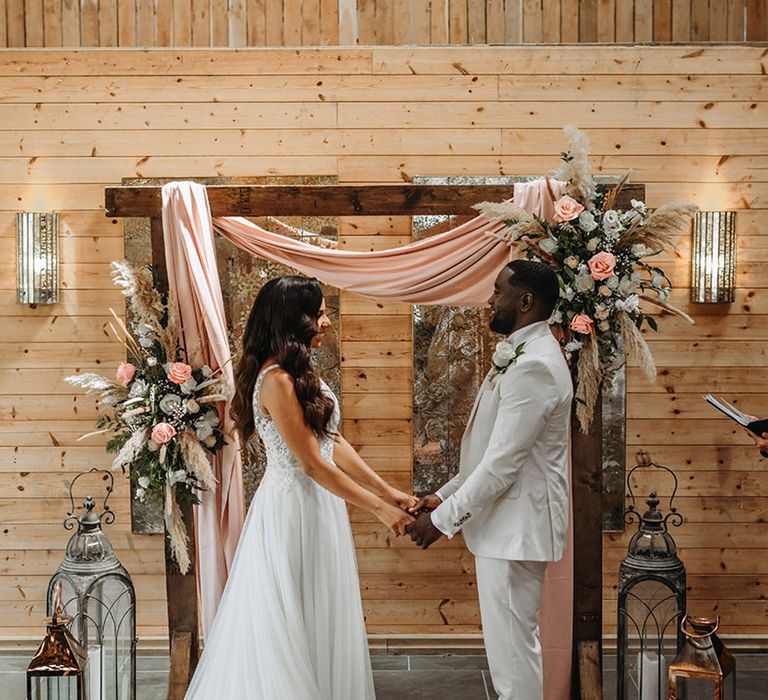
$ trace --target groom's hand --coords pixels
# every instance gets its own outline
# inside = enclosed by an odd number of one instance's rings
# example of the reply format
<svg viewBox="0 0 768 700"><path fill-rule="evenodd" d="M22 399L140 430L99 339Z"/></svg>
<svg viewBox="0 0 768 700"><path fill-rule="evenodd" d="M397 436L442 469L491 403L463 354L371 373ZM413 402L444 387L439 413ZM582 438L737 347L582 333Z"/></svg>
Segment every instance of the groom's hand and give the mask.
<svg viewBox="0 0 768 700"><path fill-rule="evenodd" d="M442 499L435 494L430 494L423 497L413 506L406 510L413 515L419 515L425 512L430 512L438 507L442 503Z"/></svg>
<svg viewBox="0 0 768 700"><path fill-rule="evenodd" d="M406 533L410 535L411 539L422 549L426 549L439 539L443 534L434 524L429 513L425 512L420 515L413 523L408 524L405 528Z"/></svg>

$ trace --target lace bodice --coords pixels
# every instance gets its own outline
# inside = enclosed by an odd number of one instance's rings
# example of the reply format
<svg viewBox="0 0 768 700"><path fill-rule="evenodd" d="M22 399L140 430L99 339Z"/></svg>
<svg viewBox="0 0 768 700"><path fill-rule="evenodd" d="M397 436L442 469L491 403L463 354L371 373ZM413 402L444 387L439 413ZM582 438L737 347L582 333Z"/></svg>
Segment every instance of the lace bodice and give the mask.
<svg viewBox="0 0 768 700"><path fill-rule="evenodd" d="M310 480L278 431L272 419L261 410L259 402L259 393L264 376L280 365L274 364L265 369L257 379L253 394L253 407L255 427L265 447L267 459L267 465L261 485L269 485L284 489L290 489L301 483L306 483ZM326 383L321 380L323 391L334 400L334 408L329 427L331 432L337 432L340 418L338 400ZM321 437L319 441L321 454L325 460L332 463L334 444L332 437Z"/></svg>

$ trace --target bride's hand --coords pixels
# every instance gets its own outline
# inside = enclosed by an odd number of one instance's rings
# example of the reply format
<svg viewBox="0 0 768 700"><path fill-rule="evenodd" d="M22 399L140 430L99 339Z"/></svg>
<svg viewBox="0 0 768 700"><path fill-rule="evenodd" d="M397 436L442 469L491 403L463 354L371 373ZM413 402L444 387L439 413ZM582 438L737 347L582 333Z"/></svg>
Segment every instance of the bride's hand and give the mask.
<svg viewBox="0 0 768 700"><path fill-rule="evenodd" d="M380 507L375 513L378 519L396 536L405 535L405 526L414 521L414 517L397 506L386 502L382 501Z"/></svg>
<svg viewBox="0 0 768 700"><path fill-rule="evenodd" d="M389 486L384 490L383 497L386 502L403 510L407 510L414 507L419 500L414 496L390 486Z"/></svg>

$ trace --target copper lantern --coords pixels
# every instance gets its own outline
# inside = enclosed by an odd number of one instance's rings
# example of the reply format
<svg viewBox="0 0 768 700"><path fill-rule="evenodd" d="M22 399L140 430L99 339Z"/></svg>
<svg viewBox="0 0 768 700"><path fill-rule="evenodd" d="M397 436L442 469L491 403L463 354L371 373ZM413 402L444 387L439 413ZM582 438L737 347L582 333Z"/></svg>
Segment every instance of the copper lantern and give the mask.
<svg viewBox="0 0 768 700"><path fill-rule="evenodd" d="M87 655L85 650L68 630L67 626L73 619L64 615L61 601L62 587L59 583L54 590L54 608L51 616L45 619L47 629L46 636L40 645L26 672L27 686L27 700L85 700L85 677L87 662Z"/></svg>
<svg viewBox="0 0 768 700"><path fill-rule="evenodd" d="M685 612L686 596L686 577L684 565L678 557L674 540L668 531L668 524L681 525L682 517L673 505L678 482L671 469L649 462L634 467L627 476L628 492L632 502L625 514L627 524L637 520L638 528L631 538L626 556L620 566L618 594L617 645L617 700L667 700L667 666L680 648L682 639L678 626ZM633 487L642 483L637 471L647 469L661 470L672 476L674 484L669 502L669 511L665 516L657 509L661 501L653 490L646 500L647 510L643 515L636 511Z"/></svg>
<svg viewBox="0 0 768 700"><path fill-rule="evenodd" d="M681 624L681 630L685 639L681 650L669 668L669 700L736 700L735 668L735 660L716 635L716 631L719 625L719 618L694 617L685 615Z"/></svg>

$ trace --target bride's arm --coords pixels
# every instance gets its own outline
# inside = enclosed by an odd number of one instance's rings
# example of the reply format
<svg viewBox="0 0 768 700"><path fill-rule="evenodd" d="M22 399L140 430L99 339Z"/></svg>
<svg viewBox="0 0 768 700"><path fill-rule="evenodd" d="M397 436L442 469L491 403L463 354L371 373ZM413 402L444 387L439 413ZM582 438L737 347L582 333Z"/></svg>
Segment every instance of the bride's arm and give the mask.
<svg viewBox="0 0 768 700"><path fill-rule="evenodd" d="M265 377L260 394L261 402L270 415L283 439L308 476L330 492L349 502L374 514L397 535L404 534L404 527L414 519L408 514L371 493L358 484L339 468L326 461L322 456L316 435L306 422L302 408L297 398L293 379L287 372L278 370Z"/></svg>
<svg viewBox="0 0 768 700"><path fill-rule="evenodd" d="M383 495L386 501L402 508L409 508L416 504L418 499L392 486L371 468L350 444L340 433L335 436L334 457L335 464L357 482L374 489Z"/></svg>

